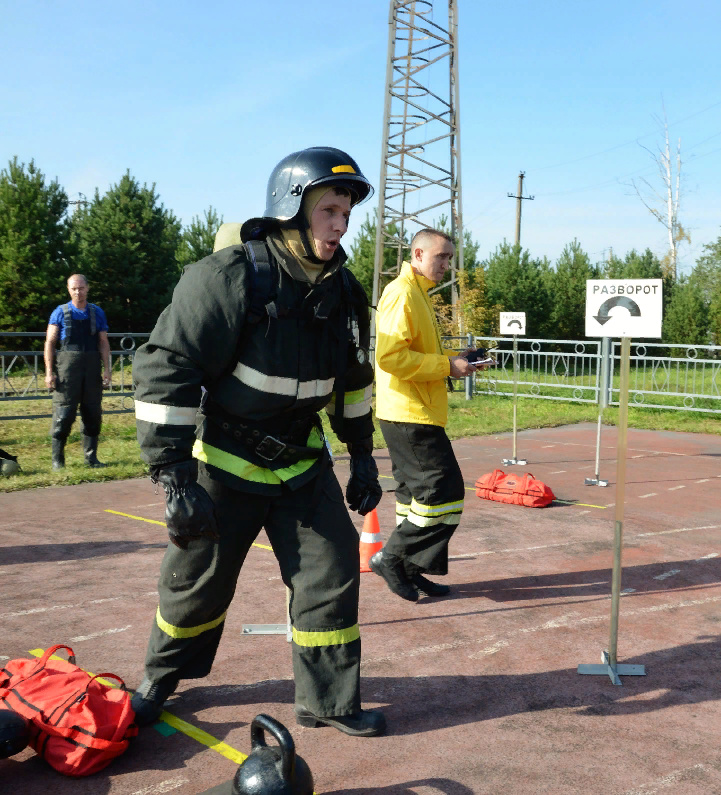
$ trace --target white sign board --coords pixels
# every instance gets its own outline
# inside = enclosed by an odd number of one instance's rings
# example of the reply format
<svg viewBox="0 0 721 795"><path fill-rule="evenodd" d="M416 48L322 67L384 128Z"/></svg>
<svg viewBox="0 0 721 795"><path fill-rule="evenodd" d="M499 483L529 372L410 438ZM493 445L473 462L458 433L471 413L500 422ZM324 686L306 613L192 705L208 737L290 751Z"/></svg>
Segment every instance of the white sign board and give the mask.
<svg viewBox="0 0 721 795"><path fill-rule="evenodd" d="M509 335L525 335L526 321L525 312L500 312L500 324L499 333Z"/></svg>
<svg viewBox="0 0 721 795"><path fill-rule="evenodd" d="M587 280L585 329L586 337L598 337L660 338L662 322L662 279L609 279L607 280Z"/></svg>

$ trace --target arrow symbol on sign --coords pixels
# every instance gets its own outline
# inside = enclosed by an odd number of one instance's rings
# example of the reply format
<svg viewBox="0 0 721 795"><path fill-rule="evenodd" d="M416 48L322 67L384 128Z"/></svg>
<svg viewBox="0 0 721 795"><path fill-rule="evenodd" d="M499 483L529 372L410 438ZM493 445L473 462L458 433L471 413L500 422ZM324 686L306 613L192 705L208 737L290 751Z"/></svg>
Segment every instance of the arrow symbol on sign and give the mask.
<svg viewBox="0 0 721 795"><path fill-rule="evenodd" d="M603 325L610 320L609 311L616 306L627 308L631 316L637 317L641 317L641 310L635 301L625 296L615 296L608 299L601 305L595 318L600 325Z"/></svg>
<svg viewBox="0 0 721 795"><path fill-rule="evenodd" d="M516 319L512 319L507 324L509 328L514 325L518 326L519 329L523 328L522 327L520 320Z"/></svg>

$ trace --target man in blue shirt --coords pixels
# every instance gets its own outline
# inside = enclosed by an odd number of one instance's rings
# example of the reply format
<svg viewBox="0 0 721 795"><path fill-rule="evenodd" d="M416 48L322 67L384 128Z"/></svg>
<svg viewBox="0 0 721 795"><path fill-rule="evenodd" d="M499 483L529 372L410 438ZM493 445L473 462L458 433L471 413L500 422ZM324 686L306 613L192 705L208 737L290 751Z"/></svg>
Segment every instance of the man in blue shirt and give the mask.
<svg viewBox="0 0 721 795"><path fill-rule="evenodd" d="M98 468L106 466L97 459L98 438L101 426L101 404L103 387L110 387L110 349L107 335L108 325L103 309L87 301L89 286L86 278L81 273L69 276L67 287L72 301L58 306L50 316L44 349L46 387L53 389L52 466L55 471L65 467L64 448L79 406L83 426L85 459L88 466Z"/></svg>

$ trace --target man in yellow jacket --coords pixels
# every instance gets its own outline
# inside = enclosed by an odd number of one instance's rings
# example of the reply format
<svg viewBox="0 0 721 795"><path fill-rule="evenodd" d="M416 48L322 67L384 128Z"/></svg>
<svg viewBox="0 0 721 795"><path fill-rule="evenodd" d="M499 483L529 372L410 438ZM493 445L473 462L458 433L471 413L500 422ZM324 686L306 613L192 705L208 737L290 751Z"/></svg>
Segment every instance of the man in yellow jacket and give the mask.
<svg viewBox="0 0 721 795"><path fill-rule="evenodd" d="M448 543L461 518L465 491L463 478L445 429L448 412L446 377L466 377L477 368L464 357L443 350L439 329L428 293L429 289L439 283L450 266L455 248L449 236L437 230L423 229L414 236L411 245L411 261L403 263L400 275L386 287L378 304L376 319L376 373L377 417L391 457L396 487L396 527L382 550L371 558L370 568L383 578L394 593L409 601L417 601L420 592L430 596L439 596L449 593L450 587L428 580L423 574L446 575L448 570Z"/></svg>

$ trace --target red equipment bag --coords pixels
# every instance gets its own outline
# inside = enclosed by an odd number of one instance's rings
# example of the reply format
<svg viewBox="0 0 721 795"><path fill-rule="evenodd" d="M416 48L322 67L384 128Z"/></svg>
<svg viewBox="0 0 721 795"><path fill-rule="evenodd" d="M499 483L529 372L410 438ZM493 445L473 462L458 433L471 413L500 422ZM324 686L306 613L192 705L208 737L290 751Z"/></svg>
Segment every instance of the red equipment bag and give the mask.
<svg viewBox="0 0 721 795"><path fill-rule="evenodd" d="M475 484L477 496L483 499L488 499L504 503L520 505L528 507L544 507L553 501L555 497L550 487L533 477L532 473L526 473L520 476L511 473L507 474L497 468L492 472L484 475L477 480Z"/></svg>
<svg viewBox="0 0 721 795"><path fill-rule="evenodd" d="M103 673L92 676L76 665L73 651L69 646L57 645L47 650L39 659L18 659L7 662L0 673L0 708L13 710L31 722L30 745L59 772L71 776L85 776L102 770L113 758L126 751L130 737L137 736L138 730L134 723L135 715L130 702L131 697L122 679L111 673ZM69 651L69 661L50 659L60 648ZM109 677L120 681L120 688L101 683L97 677Z"/></svg>

